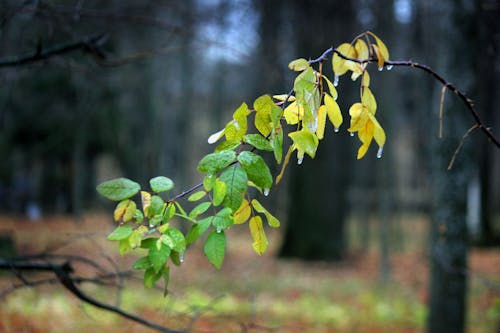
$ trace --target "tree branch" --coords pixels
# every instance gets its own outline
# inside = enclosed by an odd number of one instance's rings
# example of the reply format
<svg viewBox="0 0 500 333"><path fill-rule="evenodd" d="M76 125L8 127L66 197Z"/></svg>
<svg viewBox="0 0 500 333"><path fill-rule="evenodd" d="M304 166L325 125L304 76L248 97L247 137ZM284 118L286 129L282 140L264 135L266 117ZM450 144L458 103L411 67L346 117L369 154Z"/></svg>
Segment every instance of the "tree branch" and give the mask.
<svg viewBox="0 0 500 333"><path fill-rule="evenodd" d="M481 119L478 113L474 108L472 100L470 99L454 85L436 72L429 66L410 61L387 61L383 63L386 66L400 66L417 68L431 75L445 87L459 97L465 105L473 117L477 125L496 147L500 149L500 142L494 135ZM361 64L378 62L378 59L373 57L361 60L348 57L343 54L333 47L331 47L324 51L322 55L315 59L309 61L310 64L323 62L327 60L329 56L333 53L346 60L352 61Z"/></svg>
<svg viewBox="0 0 500 333"><path fill-rule="evenodd" d="M85 50L88 49L96 55L103 56L99 49L100 44L104 42L106 38L106 34L98 34L96 35L86 36L79 40L60 44L50 48L44 49L38 49L33 52L18 56L0 58L0 68L5 67L14 67L21 66L47 59L54 56L72 52L81 49Z"/></svg>
<svg viewBox="0 0 500 333"><path fill-rule="evenodd" d="M0 259L0 269L8 269L18 271L49 271L54 273L61 284L76 297L83 301L101 309L115 313L123 317L160 332L167 333L181 333L182 331L173 330L157 324L135 315L127 312L117 307L103 303L89 296L76 286L75 279L70 276L75 271L68 260L64 263L42 262L23 261Z"/></svg>

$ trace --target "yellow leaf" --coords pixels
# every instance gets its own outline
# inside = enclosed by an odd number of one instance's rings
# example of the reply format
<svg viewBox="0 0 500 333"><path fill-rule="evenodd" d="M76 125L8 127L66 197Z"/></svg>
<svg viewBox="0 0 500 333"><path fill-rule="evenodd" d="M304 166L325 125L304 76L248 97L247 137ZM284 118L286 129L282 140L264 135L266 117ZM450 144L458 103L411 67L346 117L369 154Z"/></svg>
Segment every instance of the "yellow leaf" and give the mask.
<svg viewBox="0 0 500 333"><path fill-rule="evenodd" d="M302 71L308 68L309 66L309 64L307 60L303 58L299 58L290 62L288 65L289 69L293 70L294 71Z"/></svg>
<svg viewBox="0 0 500 333"><path fill-rule="evenodd" d="M362 86L364 87L368 87L370 84L370 77L368 71L364 71L363 73L362 82Z"/></svg>
<svg viewBox="0 0 500 333"><path fill-rule="evenodd" d="M362 141L363 145L359 148L358 152L357 159L361 159L366 153L370 145L373 138L374 128L372 120L368 120L363 128L358 131L358 136L361 141Z"/></svg>
<svg viewBox="0 0 500 333"><path fill-rule="evenodd" d="M375 117L371 116L370 117L371 121L373 122L374 130L373 135L375 140L379 146L379 147L383 147L385 143L386 139L385 131L383 129Z"/></svg>
<svg viewBox="0 0 500 333"><path fill-rule="evenodd" d="M340 76L346 73L349 69L346 65L346 60L342 58L336 53L335 53L332 59L332 62L333 70L336 76ZM337 51L345 56L350 57L354 52L350 49L354 50L351 44L348 43L344 43L337 47Z"/></svg>
<svg viewBox="0 0 500 333"><path fill-rule="evenodd" d="M280 101L284 101L287 100L288 102L292 102L295 101L295 96L286 94L281 94L279 95L273 95L273 98ZM288 99L287 98L288 96Z"/></svg>
<svg viewBox="0 0 500 333"><path fill-rule="evenodd" d="M328 117L331 123L333 124L335 131L339 131L338 130L341 125L343 121L343 118L339 107L337 103L330 95L326 94L325 95L324 100Z"/></svg>
<svg viewBox="0 0 500 333"><path fill-rule="evenodd" d="M364 60L369 58L369 50L365 42L361 39L357 39L354 48L355 46L356 54L357 52L356 58L360 60Z"/></svg>
<svg viewBox="0 0 500 333"><path fill-rule="evenodd" d="M364 127L369 118L368 115L367 107L364 105L360 103L354 103L351 107L349 111L349 113L351 116L351 121L350 128L347 130L350 132L354 132L358 131Z"/></svg>
<svg viewBox="0 0 500 333"><path fill-rule="evenodd" d="M130 201L123 215L123 222L128 222L132 220L135 214L136 210L136 204L134 201Z"/></svg>
<svg viewBox="0 0 500 333"><path fill-rule="evenodd" d="M372 115L375 115L377 107L377 104L374 96L370 89L368 87L364 87L362 90L361 100L362 102L368 109Z"/></svg>
<svg viewBox="0 0 500 333"><path fill-rule="evenodd" d="M280 224L279 220L272 215L272 214L267 211L267 209L262 206L258 200L254 199L253 199L251 203L253 207L257 212L265 215L269 225L274 228L276 228L280 226Z"/></svg>
<svg viewBox="0 0 500 333"><path fill-rule="evenodd" d="M247 200L243 200L241 205L238 209L233 215L233 218L234 224L241 224L247 221L251 214L251 208L250 204Z"/></svg>
<svg viewBox="0 0 500 333"><path fill-rule="evenodd" d="M314 158L319 142L317 136L305 128L301 130L294 132L288 134L293 141L298 150L298 156L299 160L303 156L304 152L308 154L311 158Z"/></svg>
<svg viewBox="0 0 500 333"><path fill-rule="evenodd" d="M372 47L374 51L377 56L378 67L380 71L382 69L384 64L384 60L383 55L382 56L380 49L376 46L378 45L372 44Z"/></svg>
<svg viewBox="0 0 500 333"><path fill-rule="evenodd" d="M322 77L324 78L327 83L330 93L334 100L337 100L338 95L337 91L335 87L329 79L324 75Z"/></svg>
<svg viewBox="0 0 500 333"><path fill-rule="evenodd" d="M132 200L127 199L120 202L119 202L114 211L114 214L113 214L115 222L119 222L123 216L127 208L129 203Z"/></svg>
<svg viewBox="0 0 500 333"><path fill-rule="evenodd" d="M141 191L141 199L144 215L148 216L148 210L151 204L151 195L150 193L145 191Z"/></svg>
<svg viewBox="0 0 500 333"><path fill-rule="evenodd" d="M369 33L375 40L377 44L379 52L385 62L389 60L389 53L387 48L384 42L377 36L374 33L370 32ZM380 66L380 60L379 62L379 68ZM382 64L383 66L383 61Z"/></svg>
<svg viewBox="0 0 500 333"><path fill-rule="evenodd" d="M370 145L370 143L365 143L358 149L357 158L357 159L361 159L366 153Z"/></svg>
<svg viewBox="0 0 500 333"><path fill-rule="evenodd" d="M263 226L262 220L260 216L254 216L250 219L249 224L250 231L253 241L253 248L257 254L261 255L267 250L268 242L264 231Z"/></svg>
<svg viewBox="0 0 500 333"><path fill-rule="evenodd" d="M287 106L284 111L284 116L287 123L291 125L298 124L299 120L303 118L303 112L302 108L298 106L296 102L293 102Z"/></svg>
<svg viewBox="0 0 500 333"><path fill-rule="evenodd" d="M324 135L325 128L326 122L326 116L327 114L325 105L321 105L318 110L318 121L317 125L316 134L319 140L323 139ZM325 97L326 99L326 94Z"/></svg>

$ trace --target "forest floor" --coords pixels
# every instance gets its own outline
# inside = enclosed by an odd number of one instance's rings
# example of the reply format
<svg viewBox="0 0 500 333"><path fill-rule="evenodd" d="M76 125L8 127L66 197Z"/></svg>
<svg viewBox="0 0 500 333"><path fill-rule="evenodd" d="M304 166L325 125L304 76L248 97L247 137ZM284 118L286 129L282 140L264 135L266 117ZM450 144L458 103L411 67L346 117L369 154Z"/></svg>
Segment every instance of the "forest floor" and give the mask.
<svg viewBox="0 0 500 333"><path fill-rule="evenodd" d="M350 254L346 260L338 263L307 262L277 259L276 254L280 241L280 231L267 230L271 249L261 258L253 252L247 227L230 229L228 236L228 249L222 269L218 271L211 266L204 257L201 244L188 249L183 266L172 268L168 296L164 298L162 289L149 290L143 287L140 274L126 280L122 289L85 284L80 285L91 296L168 327L178 329L193 324L192 332L367 332L420 332L424 329L428 303L427 282L429 269L424 245L391 254L391 281L383 284L379 278L379 255L375 249ZM150 332L146 328L118 316L83 303L57 284L17 289L1 296L0 305L0 332ZM87 215L78 223L67 217L52 217L34 223L11 217L0 217L0 233L12 233L19 255L46 253L83 256L99 263L110 271L127 270L139 255L120 257L115 244L104 239L113 227L106 215ZM500 321L500 250L472 249L469 259L468 333L498 332ZM10 273L0 273L0 293L21 282ZM75 276L96 277L96 269L84 264L75 263ZM48 274L25 275L30 280L49 278ZM422 239L426 228L411 229L418 230Z"/></svg>

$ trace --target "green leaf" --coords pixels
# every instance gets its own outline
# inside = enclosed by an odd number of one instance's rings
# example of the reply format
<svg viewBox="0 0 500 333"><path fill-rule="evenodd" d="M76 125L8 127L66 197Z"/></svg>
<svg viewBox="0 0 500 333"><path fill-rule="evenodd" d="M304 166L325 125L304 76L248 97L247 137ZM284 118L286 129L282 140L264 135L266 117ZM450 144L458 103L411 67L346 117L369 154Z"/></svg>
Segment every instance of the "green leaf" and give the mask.
<svg viewBox="0 0 500 333"><path fill-rule="evenodd" d="M307 60L303 58L299 58L290 62L288 65L289 69L293 70L294 71L302 71L306 69L310 66Z"/></svg>
<svg viewBox="0 0 500 333"><path fill-rule="evenodd" d="M155 246L150 247L148 257L150 261L155 272L159 272L163 266L164 266L170 255L171 250L170 247L166 246L160 239L157 239Z"/></svg>
<svg viewBox="0 0 500 333"><path fill-rule="evenodd" d="M182 263L184 259L183 258L184 254L176 251L172 251L170 257L171 261L177 266L180 266Z"/></svg>
<svg viewBox="0 0 500 333"><path fill-rule="evenodd" d="M136 194L140 191L140 185L132 180L125 178L119 178L104 182L98 185L97 188L98 193L108 199L115 201L119 201L130 198Z"/></svg>
<svg viewBox="0 0 500 333"><path fill-rule="evenodd" d="M247 151L245 151L239 154L238 159L248 176L248 179L258 186L264 189L268 189L272 186L273 180L272 176L268 167L262 157L254 153Z"/></svg>
<svg viewBox="0 0 500 333"><path fill-rule="evenodd" d="M213 186L214 186L216 181L216 177L213 177L215 176L208 174L210 175L206 175L203 180L203 185L206 191L208 191L212 190Z"/></svg>
<svg viewBox="0 0 500 333"><path fill-rule="evenodd" d="M130 244L129 239L123 239L119 241L119 251L120 255L123 255L131 251L132 250L132 246Z"/></svg>
<svg viewBox="0 0 500 333"><path fill-rule="evenodd" d="M248 179L247 174L240 165L237 164L230 168L226 170L220 175L219 179L225 183L226 183L226 195L223 202L223 206L230 208L235 211L239 208L243 200L243 197L246 192L248 185L247 186Z"/></svg>
<svg viewBox="0 0 500 333"><path fill-rule="evenodd" d="M214 174L223 169L229 166L236 158L236 153L231 150L226 150L218 152L209 154L202 158L202 159L199 163L198 167L198 171L210 174Z"/></svg>
<svg viewBox="0 0 500 333"><path fill-rule="evenodd" d="M281 127L281 126L275 130L273 130L273 134L271 138L271 143L274 154L274 156L278 164L280 164L282 159L282 155L283 137L283 131Z"/></svg>
<svg viewBox="0 0 500 333"><path fill-rule="evenodd" d="M158 225L159 223L163 221L163 215L161 214L157 214L149 220L149 223L150 227Z"/></svg>
<svg viewBox="0 0 500 333"><path fill-rule="evenodd" d="M271 144L266 138L259 134L248 134L244 136L243 141L246 143L251 145L256 148L260 150L267 151L273 151L273 146L272 148Z"/></svg>
<svg viewBox="0 0 500 333"><path fill-rule="evenodd" d="M170 179L166 177L162 176L157 176L159 177L152 178L150 181L150 186L153 191L157 193L169 191L169 190L173 189L174 185L173 181Z"/></svg>
<svg viewBox="0 0 500 333"><path fill-rule="evenodd" d="M163 214L163 223L165 223L169 221L175 214L176 210L175 206L171 201L166 207Z"/></svg>
<svg viewBox="0 0 500 333"><path fill-rule="evenodd" d="M190 195L187 200L191 202L194 202L199 200L203 198L207 193L204 191L199 191Z"/></svg>
<svg viewBox="0 0 500 333"><path fill-rule="evenodd" d="M226 150L233 150L237 148L237 147L241 145L241 141L224 141L217 145L216 149L215 147L215 152L218 152Z"/></svg>
<svg viewBox="0 0 500 333"><path fill-rule="evenodd" d="M207 238L204 247L204 252L210 262L218 269L220 269L222 265L224 259L226 246L226 237L223 231L220 232L212 231Z"/></svg>
<svg viewBox="0 0 500 333"><path fill-rule="evenodd" d="M304 129L296 132L289 133L289 136L293 141L298 150L306 153L312 158L314 158L319 141L317 137L312 133L308 130Z"/></svg>
<svg viewBox="0 0 500 333"><path fill-rule="evenodd" d="M226 229L234 224L232 215L232 210L229 208L225 208L220 211L213 217L212 222L213 225L216 229L219 232Z"/></svg>
<svg viewBox="0 0 500 333"><path fill-rule="evenodd" d="M178 229L172 228L168 228L164 234L168 236L172 239L174 243L173 250L177 251L177 252L181 253L185 252L186 247L186 243L184 235Z"/></svg>
<svg viewBox="0 0 500 333"><path fill-rule="evenodd" d="M124 225L117 227L112 233L107 236L107 239L113 241L125 239L129 237L132 234L133 230L132 226L128 225Z"/></svg>
<svg viewBox="0 0 500 333"><path fill-rule="evenodd" d="M134 219L136 223L142 223L144 219L144 216L141 210L137 209L136 210L134 214Z"/></svg>
<svg viewBox="0 0 500 333"><path fill-rule="evenodd" d="M226 190L227 188L226 183L217 179L213 188L213 204L214 206L218 206L223 202L226 195Z"/></svg>
<svg viewBox="0 0 500 333"><path fill-rule="evenodd" d="M206 212L211 205L211 202L204 202L197 205L197 206L192 209L188 216L191 219L195 219L200 215Z"/></svg>
<svg viewBox="0 0 500 333"><path fill-rule="evenodd" d="M151 263L148 256L140 258L132 265L132 267L133 269L138 270L147 269L151 267Z"/></svg>
<svg viewBox="0 0 500 333"><path fill-rule="evenodd" d="M144 285L148 288L152 288L156 282L157 281L160 279L163 273L163 270L157 271L156 271L152 268L147 268L144 274Z"/></svg>
<svg viewBox="0 0 500 333"><path fill-rule="evenodd" d="M151 196L151 199L150 204L146 212L147 217L150 218L154 217L156 215L162 215L165 204L163 200L160 196L154 195L155 196Z"/></svg>
<svg viewBox="0 0 500 333"><path fill-rule="evenodd" d="M186 236L186 242L188 245L193 243L204 233L205 233L212 223L213 216L212 218L212 216L201 220L194 224L188 232Z"/></svg>

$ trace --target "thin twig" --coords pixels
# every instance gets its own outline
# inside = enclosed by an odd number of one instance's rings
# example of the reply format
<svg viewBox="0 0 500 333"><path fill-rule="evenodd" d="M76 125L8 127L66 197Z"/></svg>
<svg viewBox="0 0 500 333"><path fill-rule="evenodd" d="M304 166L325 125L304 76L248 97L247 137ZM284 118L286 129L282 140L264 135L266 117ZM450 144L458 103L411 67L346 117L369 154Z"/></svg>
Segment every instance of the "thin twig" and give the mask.
<svg viewBox="0 0 500 333"><path fill-rule="evenodd" d="M478 128L478 124L476 123L470 128L468 130L464 135L461 140L453 155L447 168L447 170L451 170L454 164L456 157L461 149L468 135L474 130Z"/></svg>
<svg viewBox="0 0 500 333"><path fill-rule="evenodd" d="M440 105L439 110L439 138L441 139L443 135L443 109L444 101L446 90L446 85L443 85L441 93Z"/></svg>
<svg viewBox="0 0 500 333"><path fill-rule="evenodd" d="M50 58L51 57L67 53L81 49L90 49L91 51L95 50L100 43L106 39L106 34L98 34L96 35L86 36L76 41L60 44L50 48L43 50L38 49L33 52L18 56L0 58L0 67L15 67L25 65Z"/></svg>

